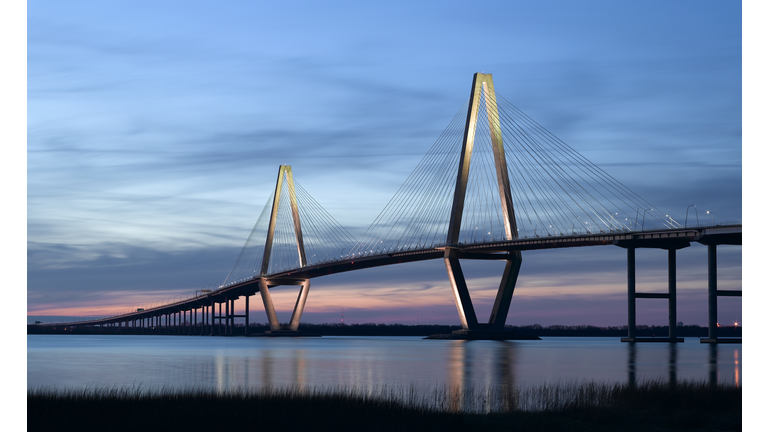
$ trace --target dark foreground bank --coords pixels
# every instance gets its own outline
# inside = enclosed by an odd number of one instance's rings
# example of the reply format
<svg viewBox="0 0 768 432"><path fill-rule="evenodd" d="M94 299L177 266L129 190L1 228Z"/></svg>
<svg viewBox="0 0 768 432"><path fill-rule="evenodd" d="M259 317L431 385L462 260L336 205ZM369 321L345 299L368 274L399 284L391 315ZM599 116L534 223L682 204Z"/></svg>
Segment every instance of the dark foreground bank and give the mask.
<svg viewBox="0 0 768 432"><path fill-rule="evenodd" d="M447 388L424 390L416 388L380 388L370 391L342 388L289 388L230 391L221 393L211 390L145 390L140 388L94 388L77 390L33 389L28 391L27 409L28 431L140 431L200 430L409 431L741 431L741 389L732 385L712 386L703 382L662 383L657 381L635 385L593 383L544 385L524 390L500 388L478 391Z"/></svg>

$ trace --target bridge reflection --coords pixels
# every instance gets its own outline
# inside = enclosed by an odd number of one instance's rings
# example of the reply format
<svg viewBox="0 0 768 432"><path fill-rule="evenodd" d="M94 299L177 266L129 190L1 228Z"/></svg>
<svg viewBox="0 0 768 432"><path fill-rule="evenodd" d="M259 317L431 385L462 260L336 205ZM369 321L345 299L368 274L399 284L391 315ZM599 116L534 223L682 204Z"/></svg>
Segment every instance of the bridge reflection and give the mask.
<svg viewBox="0 0 768 432"><path fill-rule="evenodd" d="M719 383L732 383L739 387L741 379L740 349L733 346L713 344L709 344L706 365L707 369L706 374L709 386L715 386ZM679 361L679 347L675 344L665 344L661 348L667 350L667 381L673 386L677 384L680 370ZM638 346L634 343L629 343L627 350L627 383L631 386L638 384L638 377L647 377L638 373ZM726 376L731 374L724 375L725 371L732 371L732 376ZM727 360L729 356L733 358L733 363ZM684 367L691 367L688 363Z"/></svg>
<svg viewBox="0 0 768 432"><path fill-rule="evenodd" d="M601 361L601 351L581 359L568 351L539 351L520 341L480 341L452 340L422 359L414 358L402 351L386 352L376 348L342 354L301 349L267 348L235 354L231 352L217 353L207 367L195 367L190 370L177 370L177 380L210 383L219 391L237 388L283 388L287 386L299 391L311 391L317 389L351 388L371 394L384 387L394 390L415 387L420 391L441 393L444 388L445 405L451 409L476 411L513 410L522 407L519 395L540 384L578 383L584 380L609 383L616 382L636 386L650 379L675 385L684 380L702 380L713 386L719 383L733 383L740 387L742 379L740 346L712 344L688 347L662 343L653 345L632 343L625 344L625 366L615 364L615 360L621 361L622 355ZM577 373L585 367L593 372L589 377Z"/></svg>
<svg viewBox="0 0 768 432"><path fill-rule="evenodd" d="M450 391L449 408L454 411L474 411L477 407L478 400L482 401L482 409L487 412L502 410L513 410L517 408L517 404L516 353L514 342L506 341L494 341L490 347L486 344L480 345L473 341L461 340L456 340L451 342L448 361L448 384Z"/></svg>

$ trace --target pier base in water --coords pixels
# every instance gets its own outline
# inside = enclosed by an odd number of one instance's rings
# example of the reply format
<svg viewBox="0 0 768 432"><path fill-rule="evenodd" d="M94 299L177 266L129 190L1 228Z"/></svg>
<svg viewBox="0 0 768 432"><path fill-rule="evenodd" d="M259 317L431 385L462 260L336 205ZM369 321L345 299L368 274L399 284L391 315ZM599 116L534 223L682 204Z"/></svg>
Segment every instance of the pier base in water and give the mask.
<svg viewBox="0 0 768 432"><path fill-rule="evenodd" d="M666 337L655 338L655 337L650 338L646 337L635 337L631 338L621 338L621 342L667 342L680 343L685 342L683 338L676 337L672 338Z"/></svg>
<svg viewBox="0 0 768 432"><path fill-rule="evenodd" d="M719 343L736 343L741 344L742 342L742 338L701 338L700 343L718 344Z"/></svg>
<svg viewBox="0 0 768 432"><path fill-rule="evenodd" d="M319 334L310 333L297 330L269 330L263 333L251 334L246 335L252 337L321 337L321 335Z"/></svg>
<svg viewBox="0 0 768 432"><path fill-rule="evenodd" d="M436 334L423 338L426 339L437 339L460 340L541 340L538 336L532 335L518 335L511 331L472 330L457 330L449 334Z"/></svg>

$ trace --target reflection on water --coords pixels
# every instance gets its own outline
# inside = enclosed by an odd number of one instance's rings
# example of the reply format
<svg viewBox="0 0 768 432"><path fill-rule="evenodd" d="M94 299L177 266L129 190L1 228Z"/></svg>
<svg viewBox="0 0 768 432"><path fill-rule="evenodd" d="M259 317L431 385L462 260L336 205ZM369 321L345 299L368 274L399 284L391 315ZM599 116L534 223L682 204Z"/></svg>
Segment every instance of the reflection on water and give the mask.
<svg viewBox="0 0 768 432"><path fill-rule="evenodd" d="M628 383L633 388L636 384L636 362L637 352L636 343L627 343L628 352L627 359Z"/></svg>
<svg viewBox="0 0 768 432"><path fill-rule="evenodd" d="M715 386L719 380L718 381L719 376L717 364L718 360L718 344L709 344L709 379L710 385Z"/></svg>
<svg viewBox="0 0 768 432"><path fill-rule="evenodd" d="M484 411L489 412L502 409L509 410L516 408L517 401L516 394L515 371L516 367L514 363L515 353L514 343L509 341L493 341L491 345L479 344L475 341L465 341L458 340L450 342L450 350L448 358L448 377L447 384L451 390L450 395L451 399L449 405L451 410L472 411L475 405L477 397L484 401Z"/></svg>
<svg viewBox="0 0 768 432"><path fill-rule="evenodd" d="M678 343L671 343L667 345L669 350L669 382L672 387L676 386L677 380L677 355Z"/></svg>
<svg viewBox="0 0 768 432"><path fill-rule="evenodd" d="M479 400L486 401L485 410L517 407L516 391L538 384L589 381L639 383L653 378L675 383L681 380L705 380L711 383L728 382L741 386L741 345L700 344L694 337L682 344L655 344L622 343L612 338L545 338L541 341L475 341L425 340L415 337L332 337L297 339L226 338L183 336L35 335L27 338L27 381L29 387L45 386L72 387L114 385L140 385L144 387L211 387L221 391L234 388L295 386L299 389L344 386L371 392L383 387L451 388L450 407L463 409Z"/></svg>

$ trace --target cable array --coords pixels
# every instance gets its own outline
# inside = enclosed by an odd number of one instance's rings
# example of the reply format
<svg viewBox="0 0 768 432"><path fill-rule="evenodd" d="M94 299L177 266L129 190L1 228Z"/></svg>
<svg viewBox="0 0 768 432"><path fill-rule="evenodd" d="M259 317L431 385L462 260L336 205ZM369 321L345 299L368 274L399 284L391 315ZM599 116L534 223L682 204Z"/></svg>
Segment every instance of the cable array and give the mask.
<svg viewBox="0 0 768 432"><path fill-rule="evenodd" d="M475 134L459 236L459 244L473 244L506 240L501 193L513 204L516 228L510 237L521 238L635 231L653 227L676 228L681 225L622 184L529 117L501 96L495 95L497 110L489 109L488 95L481 91L475 127ZM445 246L466 123L468 100L365 233L362 240L345 257L365 256ZM511 190L500 192L491 136L492 126L500 132Z"/></svg>
<svg viewBox="0 0 768 432"><path fill-rule="evenodd" d="M497 93L498 116L493 119L500 124L504 138L504 145L519 236L530 237L636 231L652 227L679 228L680 224L634 192L555 136Z"/></svg>
<svg viewBox="0 0 768 432"><path fill-rule="evenodd" d="M256 222L238 256L232 269L227 276L221 286L223 286L251 279L260 275L261 267L267 235L272 204L275 195L273 191L264 206Z"/></svg>
<svg viewBox="0 0 768 432"><path fill-rule="evenodd" d="M422 249L444 245L446 239L445 234L449 223L461 147L469 100L467 100L393 197L363 235L363 240L354 247L346 257Z"/></svg>
<svg viewBox="0 0 768 432"><path fill-rule="evenodd" d="M492 97L481 90L478 102L474 141L458 240L459 244L475 244L507 240L501 194L512 204L515 218L511 238L526 238L636 231L652 227L679 228L679 224L580 154L498 94ZM290 199L297 201L306 257L306 266L363 256L428 249L446 245L469 104L468 99L392 198L363 235L363 240L358 242L342 227L295 181L294 196L290 196L289 187L282 187L267 275L301 267ZM258 219L226 283L260 276L273 196ZM510 188L500 191L497 170L492 131L496 131L503 150Z"/></svg>
<svg viewBox="0 0 768 432"><path fill-rule="evenodd" d="M273 236L268 265L266 274L273 274L301 267L296 229L291 202L295 202L299 216L298 222L306 259L304 266L320 264L339 260L344 250L349 251L358 241L345 229L295 180L293 191L288 187L287 174L283 174L283 178L277 213L275 218ZM263 258L268 235L272 209L275 197L273 192L264 207L223 286L256 278L261 275Z"/></svg>

